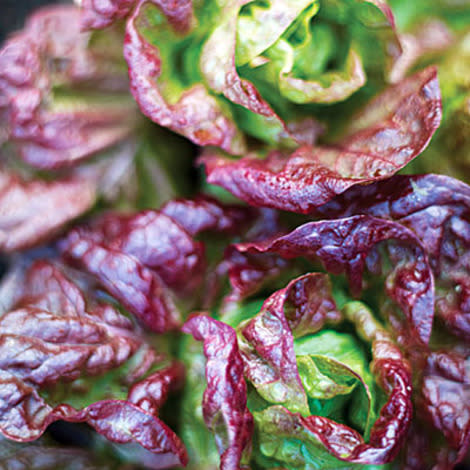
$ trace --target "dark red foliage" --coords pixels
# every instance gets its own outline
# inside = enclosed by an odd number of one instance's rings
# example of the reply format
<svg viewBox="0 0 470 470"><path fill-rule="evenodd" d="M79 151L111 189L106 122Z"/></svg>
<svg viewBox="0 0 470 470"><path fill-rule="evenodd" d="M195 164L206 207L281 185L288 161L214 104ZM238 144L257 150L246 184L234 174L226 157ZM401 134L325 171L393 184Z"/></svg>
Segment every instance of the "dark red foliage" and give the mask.
<svg viewBox="0 0 470 470"><path fill-rule="evenodd" d="M130 216L108 214L89 226L79 227L71 231L61 243L61 249L65 258L92 274L108 292L121 302L125 307L153 331L160 332L176 328L179 320L179 314L172 300L169 288L165 283L193 281L192 276L200 277L202 246L192 240L186 232L168 217L155 211L149 211Z"/></svg>
<svg viewBox="0 0 470 470"><path fill-rule="evenodd" d="M150 210L130 215L113 213L106 214L96 219L90 224L73 229L59 244L65 259L91 273L111 295L117 299L132 313L154 331L161 332L178 327L179 315L172 299L171 289L180 296L194 295L196 288L200 286L206 273L206 264L203 243L191 238L203 232L238 234L247 233L255 236L278 225L264 212L233 205L224 205L211 198L201 197L194 200L177 200L166 203L159 212Z"/></svg>
<svg viewBox="0 0 470 470"><path fill-rule="evenodd" d="M453 333L466 339L470 339L470 260L468 254L470 247L470 187L459 181L446 176L429 174L408 176L400 175L385 181L366 186L359 186L351 189L318 209L315 213L323 218L341 217L359 214L366 214L396 221L413 231L420 240L426 251L435 274L437 291L436 300L436 313Z"/></svg>
<svg viewBox="0 0 470 470"><path fill-rule="evenodd" d="M276 253L286 259L301 257L321 261L326 269L334 274L347 273L353 294L359 294L362 289L362 276L366 265L375 271L379 269L377 257L380 255L374 249L378 243L390 241L398 242L397 246L389 250L389 255L395 266L387 276L386 292L400 307L405 314L411 329L419 340L425 343L429 341L433 319L434 289L433 276L425 253L417 238L411 231L396 223L368 216L356 216L348 218L307 223L288 234L274 239L236 245L237 249L243 253ZM372 252L373 258L367 258Z"/></svg>
<svg viewBox="0 0 470 470"><path fill-rule="evenodd" d="M195 236L204 231L208 231L231 234L236 234L248 226L258 215L257 211L250 208L237 205L223 205L216 200L207 196L200 196L193 199L178 199L169 201L161 207L160 212L170 217L187 231L191 236Z"/></svg>
<svg viewBox="0 0 470 470"><path fill-rule="evenodd" d="M1 351L0 372L0 434L18 441L31 441L41 436L49 424L57 420L87 423L106 438L114 442L139 444L147 453L146 462L149 467L157 469L179 464L184 465L187 460L186 452L180 440L156 415L169 390L181 384L182 370L178 364L173 364L132 385L127 400L110 399L94 402L81 409L76 409L65 403L52 406L41 392L46 390L50 393L55 386L60 386L80 378L86 379L115 370L138 353L138 359L121 383L133 383L163 358L145 343L142 336L129 320L108 304L99 304L85 297L82 291L57 266L44 261L36 261L24 275L21 292L17 292L13 308L0 318L0 347ZM147 392L143 398L143 389Z"/></svg>
<svg viewBox="0 0 470 470"><path fill-rule="evenodd" d="M464 459L470 448L470 384L469 361L467 356L448 350L442 350L431 353L428 358L426 367L423 374L422 384L418 400L418 414L429 422L444 435L449 446L455 453L449 468Z"/></svg>
<svg viewBox="0 0 470 470"><path fill-rule="evenodd" d="M246 464L251 452L251 441L253 429L253 418L246 405L247 399L247 389L243 374L243 361L239 353L236 334L234 330L228 325L203 315L192 316L183 326L181 330L192 335L195 339L204 342L204 353L207 361L206 366L206 373L207 387L204 393L203 404L203 415L207 426L214 433L218 449L221 456L220 470L237 470L250 468Z"/></svg>

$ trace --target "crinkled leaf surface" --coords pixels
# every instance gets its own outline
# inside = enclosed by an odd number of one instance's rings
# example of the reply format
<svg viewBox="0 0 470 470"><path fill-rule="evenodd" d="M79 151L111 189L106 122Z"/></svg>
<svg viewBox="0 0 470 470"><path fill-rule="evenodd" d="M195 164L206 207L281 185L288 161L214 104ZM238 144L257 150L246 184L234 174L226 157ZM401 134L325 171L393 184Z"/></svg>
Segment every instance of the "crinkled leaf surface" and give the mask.
<svg viewBox="0 0 470 470"><path fill-rule="evenodd" d="M470 266L467 252L470 245L470 227L468 222L470 215L470 188L465 184L447 176L430 174L419 176L395 176L389 180L362 187L352 188L342 195L318 209L317 214L322 217L341 217L356 214L366 214L396 221L413 231L420 240L427 253L436 278L436 313L453 333L466 339L470 338L469 306L470 286L467 279Z"/></svg>
<svg viewBox="0 0 470 470"><path fill-rule="evenodd" d="M468 453L470 446L470 395L469 386L470 382L469 365L470 360L468 355L459 354L452 351L440 350L429 355L419 398L419 413L432 423L435 428L442 432L445 437L449 447L456 453L448 467L454 465L463 460Z"/></svg>
<svg viewBox="0 0 470 470"><path fill-rule="evenodd" d="M173 302L168 286L191 288L200 282L204 264L202 244L194 241L186 231L166 215L156 211L145 211L134 215L111 214L103 216L90 226L78 227L71 231L61 243L61 248L64 256L75 264L84 268L98 279L101 284L127 308L150 328L154 331L160 332L176 327L180 315Z"/></svg>
<svg viewBox="0 0 470 470"><path fill-rule="evenodd" d="M206 375L207 387L204 393L203 404L203 414L206 425L214 434L221 459L220 464L221 470L232 470L245 468L251 454L251 440L253 429L253 417L246 405L247 397L247 389L243 374L244 365L238 347L236 334L231 326L203 315L192 316L181 329L186 333L192 334L195 339L204 342L204 354L206 358Z"/></svg>
<svg viewBox="0 0 470 470"><path fill-rule="evenodd" d="M87 299L77 285L68 278L58 266L45 261L37 261L26 272L21 293L13 309L0 317L0 341L3 352L0 368L2 415L0 431L6 437L20 441L34 440L44 433L48 425L57 420L87 423L112 442L140 444L147 452L146 462L152 468L163 468L186 463L186 453L182 444L173 432L155 414L165 399L169 389L181 383L181 368L177 363L153 373L151 369L163 359L145 343L142 336L129 320L108 304L98 304ZM112 385L109 381L107 390L99 390L103 398L78 409L69 404L75 394L88 393L87 381L91 386L95 377L117 370L129 360L133 363L121 379L124 383L133 384L126 399L116 399L116 391L108 389ZM64 402L55 403L54 394L67 384L81 379L81 390L68 389ZM151 373L140 382L145 373Z"/></svg>
<svg viewBox="0 0 470 470"><path fill-rule="evenodd" d="M307 223L286 235L256 243L248 243L235 245L240 252L267 253L276 253L285 258L303 257L314 260L320 260L327 270L335 274L345 272L349 279L352 292L357 295L362 290L362 277L369 254L374 253L368 268L381 269L377 265L375 246L381 242L394 241L399 245L388 254L395 265L387 276L386 292L400 307L407 319L409 327L420 341L427 343L431 334L434 300L434 284L433 275L425 251L412 231L396 223L368 216L354 216L349 218Z"/></svg>
<svg viewBox="0 0 470 470"><path fill-rule="evenodd" d="M354 185L386 178L392 175L416 157L427 145L440 122L441 111L440 96L435 68L428 68L390 88L369 103L363 111L353 119L344 137L330 146L301 147L289 156L274 150L264 159L251 155L236 161L224 157L212 150L208 150L199 160L205 164L208 182L221 186L249 204L303 213L307 213Z"/></svg>

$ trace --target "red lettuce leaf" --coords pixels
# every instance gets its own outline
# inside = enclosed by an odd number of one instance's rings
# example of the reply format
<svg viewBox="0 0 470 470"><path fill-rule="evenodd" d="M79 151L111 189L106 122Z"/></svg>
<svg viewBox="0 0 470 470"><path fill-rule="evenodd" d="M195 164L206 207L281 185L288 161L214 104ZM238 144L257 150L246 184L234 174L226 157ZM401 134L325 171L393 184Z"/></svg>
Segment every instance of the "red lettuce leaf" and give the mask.
<svg viewBox="0 0 470 470"><path fill-rule="evenodd" d="M51 423L57 420L87 423L109 440L119 443L135 443L147 450L146 464L152 468L163 468L187 462L185 448L176 436L155 414L165 399L169 389L178 386L182 379L182 368L177 364L172 364L134 384L126 400L109 399L95 402L79 410L64 402L54 406L46 398L55 387L79 379L87 379L116 369L136 355L137 361L122 379L124 384L135 382L163 358L148 346L130 321L109 305L93 303L80 290L57 266L44 261L37 261L26 272L20 293L13 309L0 318L0 346L3 352L0 364L0 415L0 433L11 439L24 442L39 438ZM143 389L147 392L145 398L141 397Z"/></svg>
<svg viewBox="0 0 470 470"><path fill-rule="evenodd" d="M12 309L0 317L1 344L4 351L0 367L5 371L11 371L22 380L41 386L61 379L72 380L83 373L95 375L122 364L145 345L130 321L107 304L90 304L77 286L56 266L45 261L36 261L23 276L21 288L17 290ZM156 359L155 352L146 348L142 352L141 365L148 368L148 364ZM34 349L36 353L28 359L18 353Z"/></svg>
<svg viewBox="0 0 470 470"><path fill-rule="evenodd" d="M308 274L290 282L286 288L277 291L265 301L259 314L239 326L240 336L240 351L245 363L245 375L254 385L263 398L272 403L282 404L291 410L298 411L305 415L309 409L307 399L297 368L296 356L294 350L293 335L303 335L318 331L326 321L333 322L340 320L340 315L331 296L328 278L322 274Z"/></svg>
<svg viewBox="0 0 470 470"><path fill-rule="evenodd" d="M95 181L77 176L57 180L50 182L37 180L25 182L5 169L0 169L0 250L4 252L11 252L32 247L52 237L68 222L84 213L94 205L97 190Z"/></svg>
<svg viewBox="0 0 470 470"><path fill-rule="evenodd" d="M125 214L111 213L103 215L92 224L89 234L95 241L103 244L111 249L136 258L145 266L150 269L155 270L166 284L175 288L187 288L190 283L198 282L204 267L204 251L202 243L194 241L190 234L170 217L159 211L149 210L131 214Z"/></svg>
<svg viewBox="0 0 470 470"><path fill-rule="evenodd" d="M328 271L334 274L347 273L352 291L355 296L362 290L362 275L366 266L375 271L379 271L378 259L379 253L375 251L376 244L392 240L399 244L389 249L389 255L395 266L387 276L386 292L400 307L406 317L413 336L423 343L427 343L430 337L433 319L434 301L434 280L426 255L418 239L410 230L394 222L367 216L355 216L349 218L307 223L288 234L274 239L236 245L237 249L243 253L276 253L287 259L302 257L314 260L320 260Z"/></svg>
<svg viewBox="0 0 470 470"><path fill-rule="evenodd" d="M137 443L150 453L146 458L146 465L153 469L168 468L179 464L185 465L187 461L186 452L182 443L173 432L161 420L129 402L121 400L109 400L96 402L81 410L77 410L66 404L51 407L43 400L36 390L7 372L0 371L0 381L2 385L0 393L0 407L3 411L1 433L10 439L26 442L41 437L48 425L58 420L73 422L85 422L110 441L122 444Z"/></svg>
<svg viewBox="0 0 470 470"><path fill-rule="evenodd" d="M220 203L215 199L207 196L200 196L193 199L178 199L169 201L161 207L160 212L166 215L176 222L188 232L191 236L195 236L202 232L206 231L235 234L246 227L256 217L257 213L255 210L238 205L224 205Z"/></svg>
<svg viewBox="0 0 470 470"><path fill-rule="evenodd" d="M215 434L216 442L221 457L220 470L238 470L244 468L248 468L245 464L251 454L251 440L253 429L253 418L246 406L247 398L247 389L243 374L243 361L239 353L236 334L234 330L228 325L203 315L198 315L190 318L182 327L182 331L193 335L196 340L204 341L204 353L207 359L206 372L207 387L204 393L203 402L203 413L205 422L209 429Z"/></svg>
<svg viewBox="0 0 470 470"><path fill-rule="evenodd" d="M369 441L366 443L358 432L344 425L322 416L313 416L304 417L297 413L293 413L278 405L268 408L263 419L275 423L276 431L271 430L280 437L297 437L300 441L313 438L321 442L332 455L341 460L353 463L372 464L382 464L392 461L398 453L408 432L412 417L411 393L412 393L410 369L400 350L392 341L390 335L375 322L367 310L354 307L345 311L346 317L355 324L360 336L365 340L372 343L372 353L373 359L371 367L378 383L388 396L388 400L381 410L379 416L371 430Z"/></svg>
<svg viewBox="0 0 470 470"><path fill-rule="evenodd" d="M129 68L130 88L142 112L153 121L183 135L199 145L216 145L229 152L238 153L241 149L242 144L235 124L230 117L225 115L214 97L210 96L202 84L195 85L184 92L175 104L170 104L166 102L160 91L157 80L161 72L161 63L158 48L146 40L139 30L139 22L142 8L151 1L139 3L126 24L126 32L124 48L124 55Z"/></svg>
<svg viewBox="0 0 470 470"><path fill-rule="evenodd" d="M441 103L436 68L428 68L389 88L367 105L363 111L352 120L352 124L343 138L329 146L302 146L288 157L279 151L272 151L265 160L250 155L236 161L223 157L217 151L209 150L199 159L205 165L208 181L226 189L239 198L253 205L307 213L354 185L387 178L403 167L424 150L440 123L441 115Z"/></svg>
<svg viewBox="0 0 470 470"><path fill-rule="evenodd" d="M468 280L470 269L470 260L468 256L470 245L470 187L459 181L445 175L395 176L389 180L372 184L368 186L352 188L317 210L316 214L325 218L349 216L355 214L365 214L393 220L412 230L420 240L426 251L435 274L436 284L436 314L453 333L466 339L470 339L470 284Z"/></svg>
<svg viewBox="0 0 470 470"><path fill-rule="evenodd" d="M63 255L71 263L84 269L97 278L103 287L129 310L154 331L160 332L177 327L179 315L173 303L169 288L186 298L194 295L196 290L206 278L206 263L203 243L191 238L204 231L239 234L243 232L257 234L266 221L269 227L275 224L264 212L233 205L224 205L211 198L201 197L194 200L178 200L167 202L160 211L150 210L128 215L112 213L102 216L90 224L73 229L60 244Z"/></svg>
<svg viewBox="0 0 470 470"><path fill-rule="evenodd" d="M282 310L287 321L292 334L296 337L314 333L320 330L326 324L336 323L341 319L341 315L337 309L336 305L331 293L331 284L327 275L318 273L304 275L290 282L287 287L276 292L264 303L263 308Z"/></svg>
<svg viewBox="0 0 470 470"><path fill-rule="evenodd" d="M434 352L429 355L418 400L418 414L427 422L431 422L434 427L442 432L450 448L455 452L453 456L451 452L447 452L447 459L453 461L448 463L448 468L452 468L456 464L462 461L468 453L470 446L470 390L469 357L454 352L441 350Z"/></svg>
<svg viewBox="0 0 470 470"><path fill-rule="evenodd" d="M346 216L353 214L368 214L393 220L412 230L420 240L426 251L435 274L436 288L436 314L452 333L466 339L470 337L468 300L470 296L470 286L468 282L469 260L466 254L469 247L470 187L445 175L396 176L387 181L375 183L369 186L352 188L316 211L318 215L327 217ZM470 411L467 406L469 377L466 371L468 359L463 355L449 351L424 352L416 359L414 368L423 374L417 394L418 414L425 424L418 424L423 441L408 445L424 446L423 455L427 453L439 464L438 468L449 469L462 459L468 451L470 439ZM410 468L432 468L429 459L420 460L418 453L409 448L407 454ZM432 444L433 428L441 431L449 446Z"/></svg>
<svg viewBox="0 0 470 470"><path fill-rule="evenodd" d="M104 4L98 0L82 0L81 5L82 12L81 25L83 29L102 29L127 16L138 2L138 0L109 0ZM151 3L157 6L167 18L170 23L177 31L184 32L192 25L193 17L192 0L151 0Z"/></svg>
<svg viewBox="0 0 470 470"><path fill-rule="evenodd" d="M407 470L452 470L468 456L470 441L469 376L468 371L469 353L456 352L459 348L450 345L446 350L442 349L426 353L415 359L414 369L423 375L417 381L415 389L416 416L412 425L402 457L402 467Z"/></svg>
<svg viewBox="0 0 470 470"><path fill-rule="evenodd" d="M134 129L137 115L128 92L128 82L124 68L119 65L120 56L116 54L120 49L107 48L105 53L90 47L90 34L80 32L79 20L80 16L79 9L72 6L62 6L41 10L29 19L24 30L8 41L0 52L0 114L6 133L0 141L8 139L17 145L24 160L35 168L48 169L71 165L97 152L110 147L128 137ZM108 43L119 44L119 38L109 31ZM95 100L96 90L100 91L107 100ZM60 95L63 88L67 93Z"/></svg>
<svg viewBox="0 0 470 470"><path fill-rule="evenodd" d="M200 282L204 264L202 244L193 241L187 232L168 217L155 211L146 211L132 215L109 214L97 220L92 225L74 228L61 243L61 250L67 260L91 273L111 295L117 299L132 313L153 331L160 332L176 328L179 321L179 314L172 300L168 286L192 288Z"/></svg>

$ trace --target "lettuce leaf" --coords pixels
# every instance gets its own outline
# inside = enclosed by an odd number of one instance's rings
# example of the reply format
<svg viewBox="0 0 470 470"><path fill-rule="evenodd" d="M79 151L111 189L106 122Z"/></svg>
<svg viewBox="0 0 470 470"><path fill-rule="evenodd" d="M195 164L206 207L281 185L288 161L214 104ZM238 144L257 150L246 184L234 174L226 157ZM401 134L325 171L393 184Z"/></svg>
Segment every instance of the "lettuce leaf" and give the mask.
<svg viewBox="0 0 470 470"><path fill-rule="evenodd" d="M400 53L400 46L394 28L393 16L385 2L365 0L353 2L324 0L287 2L283 0L264 2L241 1L233 2L215 2L210 0L194 4L184 0L179 2L114 0L99 8L90 0L82 1L82 25L86 28L102 29L125 18L126 32L124 55L128 64L132 92L143 113L155 122L187 137L199 145L214 145L236 156L246 152L245 134L256 137L268 143L291 147L301 144L313 144L324 128L318 121L321 110L314 110L310 105L320 103L335 104L346 99L365 86L370 72L370 90L382 89L387 78L382 69L389 67ZM379 45L372 54L368 46L371 40Z"/></svg>
<svg viewBox="0 0 470 470"><path fill-rule="evenodd" d="M429 342L433 319L434 293L434 279L426 254L418 239L412 231L396 223L369 216L354 216L348 218L307 223L286 235L263 241L236 245L240 252L275 253L286 259L304 257L313 261L320 260L327 271L333 274L345 273L348 278L351 290L354 295L359 295L363 286L362 274L366 267L377 275L384 269L387 273L385 293L399 305L406 318L414 340L425 344ZM388 269L382 265L380 252L375 249L377 244L393 240L397 245L391 242L388 253L392 266Z"/></svg>
<svg viewBox="0 0 470 470"><path fill-rule="evenodd" d="M273 151L264 159L256 154L234 161L210 149L199 159L206 167L207 178L209 182L223 187L239 198L253 205L303 213L308 213L338 194L355 185L387 178L402 168L424 150L440 123L441 113L440 97L435 68L428 68L390 88L370 102L351 122L345 136L330 146L304 146L289 155L277 150Z"/></svg>
<svg viewBox="0 0 470 470"><path fill-rule="evenodd" d="M10 439L24 442L39 438L50 424L57 420L86 423L112 442L138 444L146 454L146 464L152 468L160 468L171 465L184 464L187 458L184 447L177 437L156 415L171 389L181 385L182 369L178 363L169 361L146 343L140 331L111 305L98 302L90 296L85 296L73 279L65 274L63 268L45 261L36 261L25 271L21 292L17 292L13 308L0 318L0 347L3 351L0 369L2 414L0 432ZM108 374L106 387L99 387L97 381ZM121 399L121 388L123 383L131 388Z"/></svg>

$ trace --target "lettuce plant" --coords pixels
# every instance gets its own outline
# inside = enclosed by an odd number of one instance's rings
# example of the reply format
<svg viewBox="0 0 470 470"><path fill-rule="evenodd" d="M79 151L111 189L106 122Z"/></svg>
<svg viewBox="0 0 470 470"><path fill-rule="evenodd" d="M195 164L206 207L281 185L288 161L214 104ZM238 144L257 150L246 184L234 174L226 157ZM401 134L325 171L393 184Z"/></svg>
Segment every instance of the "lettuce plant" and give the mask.
<svg viewBox="0 0 470 470"><path fill-rule="evenodd" d="M470 458L470 187L446 174L396 174L429 167L431 155L439 155L440 167L455 173L466 168L468 100L468 2L380 0L199 1L181 0L77 0L78 6L49 7L32 15L23 30L9 37L0 52L0 468L68 468L232 470L316 469L457 470Z"/></svg>
<svg viewBox="0 0 470 470"><path fill-rule="evenodd" d="M202 400L203 417L217 444L221 458L220 468L250 468L298 468L365 468L388 464L393 468L453 468L469 451L468 366L469 361L466 280L468 239L465 235L468 215L467 186L443 175L397 176L385 182L352 189L318 209L316 215L328 218L307 223L288 233L263 240L234 245L234 250L244 255L239 258L227 252L227 261L233 267L231 282L237 301L224 302L215 319L205 315L192 316L182 329L204 343L207 387ZM258 300L266 290L255 275L251 289L246 288L251 274L262 256L278 256L285 259L307 258L298 266L315 271L294 279L262 302ZM220 384L230 378L230 392L218 394ZM236 464L225 463L225 455L236 456ZM237 276L244 279L245 291L240 291ZM186 440L190 448L198 444L190 435ZM267 268L264 273L272 285L271 274ZM285 265L284 269L294 273L292 266Z"/></svg>

